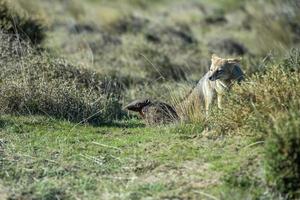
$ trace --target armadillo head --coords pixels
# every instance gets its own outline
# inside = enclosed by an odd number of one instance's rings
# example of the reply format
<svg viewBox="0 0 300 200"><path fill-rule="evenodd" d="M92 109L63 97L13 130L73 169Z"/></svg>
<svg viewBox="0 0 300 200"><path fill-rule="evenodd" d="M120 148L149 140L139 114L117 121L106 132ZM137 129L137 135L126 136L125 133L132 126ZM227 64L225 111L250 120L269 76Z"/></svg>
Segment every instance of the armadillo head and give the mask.
<svg viewBox="0 0 300 200"><path fill-rule="evenodd" d="M127 105L128 106L123 107L123 109L127 109L128 110L137 112L141 112L143 108L144 107L152 103L151 102L149 99L144 99L142 100L136 100Z"/></svg>

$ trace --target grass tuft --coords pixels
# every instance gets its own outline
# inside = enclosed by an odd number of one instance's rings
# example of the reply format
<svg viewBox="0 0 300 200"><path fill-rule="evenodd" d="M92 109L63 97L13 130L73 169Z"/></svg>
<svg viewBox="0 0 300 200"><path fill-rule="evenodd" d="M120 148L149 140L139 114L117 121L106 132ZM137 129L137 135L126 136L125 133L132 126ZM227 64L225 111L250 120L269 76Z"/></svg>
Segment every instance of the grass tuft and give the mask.
<svg viewBox="0 0 300 200"><path fill-rule="evenodd" d="M29 115L36 114L41 114L77 122L89 122L95 124L106 123L118 118L122 115L121 106L119 102L120 95L120 85L112 79L90 70L80 67L75 66L62 59L55 59L46 53L38 53L25 43L20 45L15 39L5 34L1 34L2 43L1 54L3 58L0 66L2 71L0 88L1 88L0 100L2 113L25 114Z"/></svg>

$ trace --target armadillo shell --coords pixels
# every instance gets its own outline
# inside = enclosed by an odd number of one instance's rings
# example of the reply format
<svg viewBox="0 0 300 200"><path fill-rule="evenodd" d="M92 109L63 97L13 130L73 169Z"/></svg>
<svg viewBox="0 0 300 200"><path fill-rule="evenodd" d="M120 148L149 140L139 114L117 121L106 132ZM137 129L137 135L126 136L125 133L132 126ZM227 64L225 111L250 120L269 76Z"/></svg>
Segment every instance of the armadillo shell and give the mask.
<svg viewBox="0 0 300 200"><path fill-rule="evenodd" d="M167 104L162 102L156 101L144 107L143 106L142 112L144 116L145 122L150 125L163 124L171 123L177 121L179 118L177 113L173 107Z"/></svg>

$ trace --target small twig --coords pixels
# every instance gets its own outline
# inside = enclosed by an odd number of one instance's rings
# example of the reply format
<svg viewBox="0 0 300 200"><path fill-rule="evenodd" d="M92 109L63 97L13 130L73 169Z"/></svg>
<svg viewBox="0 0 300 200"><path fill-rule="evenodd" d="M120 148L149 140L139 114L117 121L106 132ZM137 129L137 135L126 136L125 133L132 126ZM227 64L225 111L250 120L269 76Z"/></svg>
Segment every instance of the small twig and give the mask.
<svg viewBox="0 0 300 200"><path fill-rule="evenodd" d="M140 54L153 68L159 73L161 78L164 79L165 79L165 78L158 69L146 56L141 53Z"/></svg>
<svg viewBox="0 0 300 200"><path fill-rule="evenodd" d="M82 155L82 157L95 162L96 164L103 165L103 164L102 160L96 158L92 156L85 155L81 154L79 154L81 157Z"/></svg>
<svg viewBox="0 0 300 200"><path fill-rule="evenodd" d="M258 144L262 144L266 142L264 141L257 141L257 142L250 144L243 148L244 149L246 149L250 147L254 146Z"/></svg>
<svg viewBox="0 0 300 200"><path fill-rule="evenodd" d="M241 148L239 151L239 153L241 153L245 150L246 150L251 147L256 145L265 143L265 141L258 141L253 143L252 143L246 146Z"/></svg>
<svg viewBox="0 0 300 200"><path fill-rule="evenodd" d="M129 178L124 177L120 177L114 176L116 177L112 176L103 176L101 177L110 179L121 180L134 180L137 178L135 177L127 177Z"/></svg>
<svg viewBox="0 0 300 200"><path fill-rule="evenodd" d="M18 153L17 155L24 157L27 157L32 159L36 159L38 157L30 156L32 155L22 154ZM45 161L46 161L58 164L58 162L50 159L45 159Z"/></svg>
<svg viewBox="0 0 300 200"><path fill-rule="evenodd" d="M84 119L73 126L70 130L71 133L78 125L79 125L85 122L98 114L101 113L101 110L99 111Z"/></svg>
<svg viewBox="0 0 300 200"><path fill-rule="evenodd" d="M111 155L110 155L112 158L120 162L121 164L122 162L122 160L118 157Z"/></svg>
<svg viewBox="0 0 300 200"><path fill-rule="evenodd" d="M123 150L121 149L116 147L103 144L96 142L90 142L93 144L104 147L115 149L121 151Z"/></svg>
<svg viewBox="0 0 300 200"><path fill-rule="evenodd" d="M218 198L206 193L198 191L194 191L194 192L202 195L212 199L215 200L220 200Z"/></svg>

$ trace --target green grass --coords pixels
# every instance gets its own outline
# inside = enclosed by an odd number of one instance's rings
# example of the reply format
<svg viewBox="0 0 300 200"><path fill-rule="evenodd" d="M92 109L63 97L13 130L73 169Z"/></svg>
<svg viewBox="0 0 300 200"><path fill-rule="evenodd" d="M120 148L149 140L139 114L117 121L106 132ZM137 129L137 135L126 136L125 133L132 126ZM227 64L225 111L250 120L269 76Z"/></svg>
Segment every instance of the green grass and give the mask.
<svg viewBox="0 0 300 200"><path fill-rule="evenodd" d="M7 196L13 199L23 198L50 199L72 199L76 197L86 199L97 199L101 198L110 199L139 199L149 197L156 199L165 197L200 198L203 192L219 197L226 181L224 181L224 174L234 171L241 161L249 157L258 156L262 149L261 145L246 147L253 142L253 138L232 137L228 138L210 139L202 135L203 127L194 125L176 125L155 128L147 127L135 120L127 122L117 122L119 127L94 127L87 125L79 125L63 121L59 121L37 116L25 117L1 116L1 144L1 169L0 176Z"/></svg>
<svg viewBox="0 0 300 200"><path fill-rule="evenodd" d="M295 1L283 1L193 0L189 1L177 0L150 1L142 0L93 0L85 1L77 0L59 1L20 0L14 1L1 0L5 12L0 17L1 32L0 65L1 72L0 79L0 199L16 200L23 199L212 199L291 199L298 195L299 171L299 117L300 93L299 58L300 54L299 23L300 16ZM178 124L148 127L134 115L127 115L120 107L137 98L152 98L175 104L180 101L209 68L211 53L219 53L223 57L235 57L233 43L239 44L246 49L241 66L246 75L246 80L240 85L236 84L225 98L223 109L213 108L209 116L204 118L199 105L183 108L186 121ZM38 46L34 46L34 34L24 41L7 33L23 30L28 37L36 27L42 31ZM12 28L13 16L16 20L19 29ZM227 45L221 41L235 41Z"/></svg>

